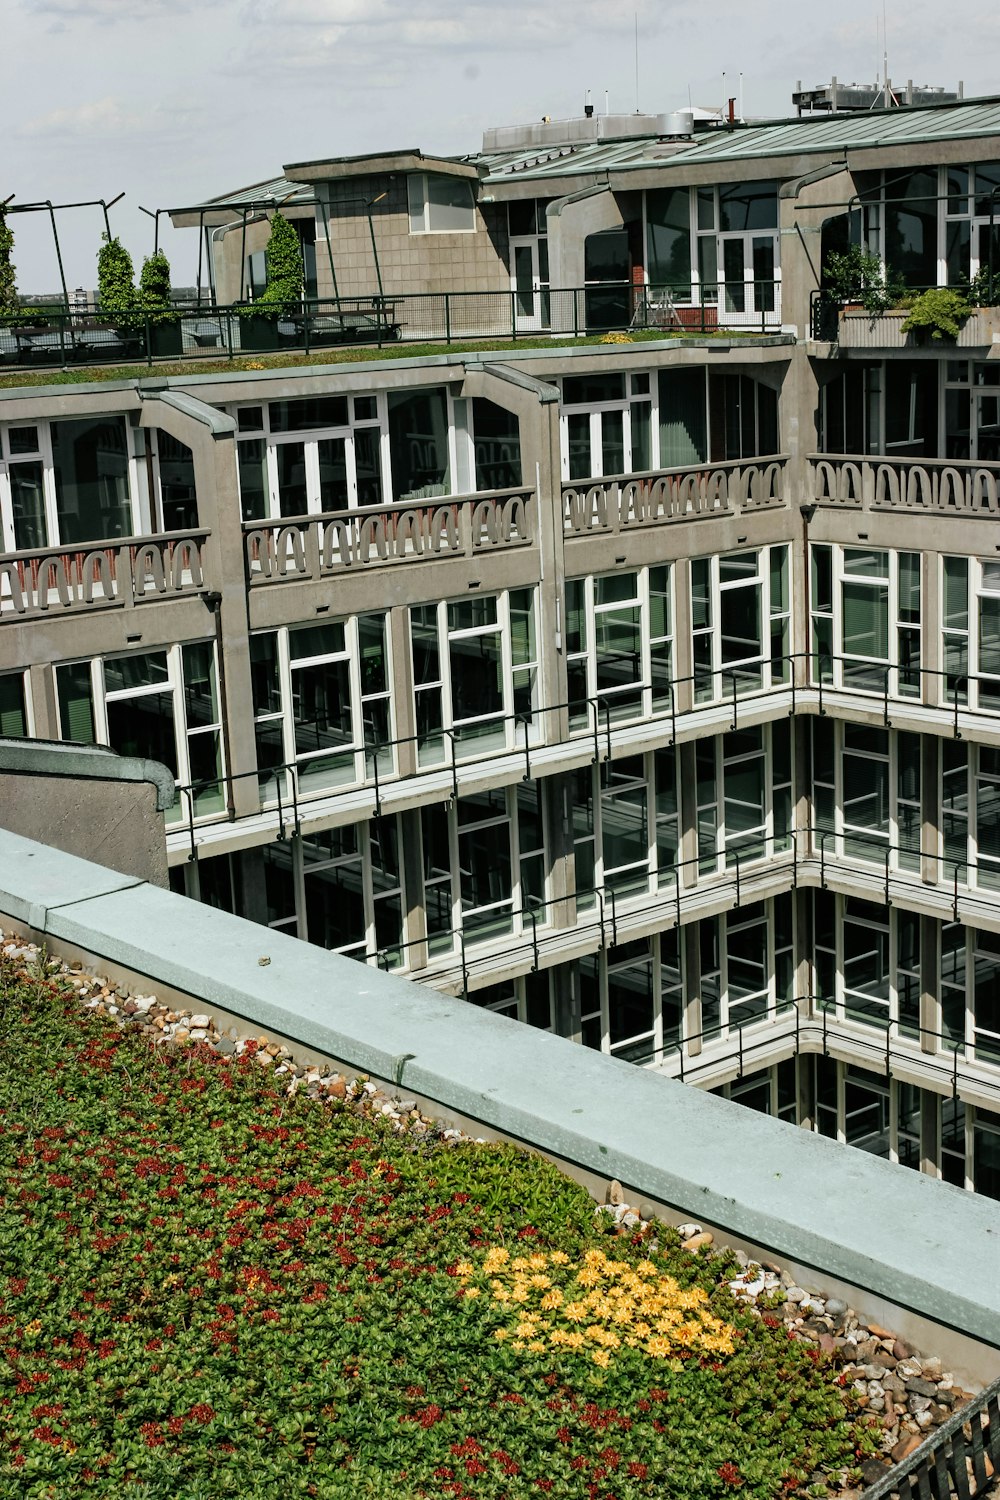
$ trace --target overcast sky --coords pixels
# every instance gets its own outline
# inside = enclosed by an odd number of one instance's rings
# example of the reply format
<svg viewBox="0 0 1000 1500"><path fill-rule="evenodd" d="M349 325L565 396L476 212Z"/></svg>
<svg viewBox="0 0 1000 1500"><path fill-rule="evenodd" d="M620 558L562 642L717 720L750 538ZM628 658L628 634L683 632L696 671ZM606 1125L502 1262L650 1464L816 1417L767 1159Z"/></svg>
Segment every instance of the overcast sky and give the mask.
<svg viewBox="0 0 1000 1500"><path fill-rule="evenodd" d="M455 155L479 148L483 127L580 114L588 86L600 109L608 89L612 111L636 109L635 20L638 16L638 105L656 113L693 103L717 107L742 79L745 115L787 115L795 82L872 81L881 70L881 1L719 0L696 6L688 0L222 0L0 0L0 52L5 59L0 100L0 200L68 202L127 195L111 212L113 226L139 264L153 248L153 223L137 210L187 205L279 174L285 162L404 146ZM888 69L893 80L955 87L962 78L967 96L999 91L1000 9L993 0L964 0L960 26L943 25L940 0L887 0ZM56 291L59 275L45 215L12 217L20 292ZM94 287L102 218L99 207L58 215L68 286ZM173 230L161 219L175 285L194 283L198 232Z"/></svg>

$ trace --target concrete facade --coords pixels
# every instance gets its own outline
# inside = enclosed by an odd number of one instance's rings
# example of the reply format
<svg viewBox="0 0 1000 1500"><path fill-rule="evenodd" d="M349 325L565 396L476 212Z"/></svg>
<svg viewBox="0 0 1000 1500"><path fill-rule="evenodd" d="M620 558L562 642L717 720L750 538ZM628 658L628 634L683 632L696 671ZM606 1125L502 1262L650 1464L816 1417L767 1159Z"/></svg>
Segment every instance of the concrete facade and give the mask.
<svg viewBox="0 0 1000 1500"><path fill-rule="evenodd" d="M561 276L585 265L586 236L642 218L644 192L671 184L690 194L693 264L703 234L723 257L734 236L725 203L760 216L781 260L763 329L586 346L564 337L538 348L0 392L0 515L15 541L38 467L50 540L0 555L0 711L25 734L68 739L75 728L133 754L139 741L172 757L179 790L166 838L173 889L529 1023L990 1196L1000 1197L1000 828L1000 659L994 527L1000 512L1000 417L991 319L979 317L963 346L868 344L812 337L824 249L866 192L887 224L893 197L865 173L925 165L940 187L957 164L970 175L964 222L976 224L977 180L1000 162L1000 128L982 103L944 140L949 111L907 111L909 138L879 148L832 120L718 135L656 160L649 142L613 166L586 150L490 172L418 157L306 164L318 195L340 205L358 284L373 273L368 204L383 270L404 279L462 262L472 283L505 276L501 231L410 235L405 178L418 170L479 181L480 211L500 214L503 195L560 200L545 217ZM92 496L53 463L69 433L103 479L126 486L132 532L101 533L81 550L70 523ZM167 437L186 449L197 514L166 526L174 473ZM924 217L924 254L948 244L947 193Z"/></svg>

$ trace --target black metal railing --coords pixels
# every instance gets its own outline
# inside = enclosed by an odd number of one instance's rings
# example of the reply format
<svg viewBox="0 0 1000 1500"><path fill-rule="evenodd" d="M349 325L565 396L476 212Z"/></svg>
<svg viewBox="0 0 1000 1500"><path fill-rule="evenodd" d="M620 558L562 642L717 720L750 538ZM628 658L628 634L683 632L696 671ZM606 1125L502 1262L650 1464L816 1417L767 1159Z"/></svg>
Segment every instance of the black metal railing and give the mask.
<svg viewBox="0 0 1000 1500"><path fill-rule="evenodd" d="M392 345L402 342L474 342L481 339L517 341L537 335L585 336L635 331L703 335L723 329L762 333L780 331L780 280L647 287L625 282L603 282L568 288L387 294L311 299L275 309L255 302L222 306L195 302L161 311L33 308L0 317L0 364L44 368L202 357L225 357L290 350L303 352L340 345Z"/></svg>
<svg viewBox="0 0 1000 1500"><path fill-rule="evenodd" d="M993 1486L1000 1466L1000 1379L997 1379L939 1426L906 1458L897 1464L875 1483L862 1491L861 1500L885 1500L898 1496L902 1500L948 1500L951 1495L960 1500L976 1500Z"/></svg>

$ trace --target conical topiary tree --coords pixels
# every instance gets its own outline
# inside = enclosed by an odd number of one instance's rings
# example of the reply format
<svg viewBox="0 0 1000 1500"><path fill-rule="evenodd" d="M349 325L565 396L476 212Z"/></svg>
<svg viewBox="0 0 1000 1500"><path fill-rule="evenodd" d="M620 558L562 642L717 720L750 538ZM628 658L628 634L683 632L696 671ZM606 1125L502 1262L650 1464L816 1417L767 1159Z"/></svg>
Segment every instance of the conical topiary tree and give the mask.
<svg viewBox="0 0 1000 1500"><path fill-rule="evenodd" d="M277 211L272 217L270 237L265 252L266 288L258 303L296 305L301 302L304 280L303 260L298 234L293 224Z"/></svg>
<svg viewBox="0 0 1000 1500"><path fill-rule="evenodd" d="M14 239L13 234L8 225L5 213L0 208L0 315L14 313L18 306L14 266L11 260Z"/></svg>
<svg viewBox="0 0 1000 1500"><path fill-rule="evenodd" d="M130 254L117 237L109 237L105 233L98 257L98 292L102 311L119 314L133 311L137 308L138 297L134 282L134 270Z"/></svg>
<svg viewBox="0 0 1000 1500"><path fill-rule="evenodd" d="M144 258L139 280L139 302L144 311L154 312L170 310L171 272L169 261L163 251L156 251L152 256Z"/></svg>

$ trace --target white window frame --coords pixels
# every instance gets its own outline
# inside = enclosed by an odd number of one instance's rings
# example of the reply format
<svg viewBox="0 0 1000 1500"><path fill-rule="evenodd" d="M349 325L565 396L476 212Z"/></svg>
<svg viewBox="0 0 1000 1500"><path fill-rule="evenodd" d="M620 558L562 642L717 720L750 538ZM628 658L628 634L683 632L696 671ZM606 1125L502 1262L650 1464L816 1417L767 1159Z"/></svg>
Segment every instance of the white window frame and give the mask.
<svg viewBox="0 0 1000 1500"><path fill-rule="evenodd" d="M392 482L386 392L329 392L333 396L345 395L348 406L348 422L344 425L305 429L287 433L271 433L269 403L265 400L230 406L227 410L238 422L240 411L262 409L262 427L237 431L237 443L264 440L267 471L267 513L263 520L295 520L291 516L282 518L277 449L288 444L301 444L304 449L307 515L327 514L322 507L318 445L323 440L342 440L345 444L345 460L348 491L347 510L359 509L355 443L355 433L360 430L377 431L379 435L378 447L383 498L376 508L380 511L392 504ZM375 398L377 415L373 418L356 418L354 402L359 395L364 399Z"/></svg>
<svg viewBox="0 0 1000 1500"><path fill-rule="evenodd" d="M478 230L478 212L471 179L448 173L424 172L407 173L407 209L409 233L413 235L428 234L440 235L463 234L475 234ZM427 186L428 178L434 176L447 177L466 184L473 223L466 228L434 229L431 225L431 204ZM414 222L420 216L423 228L414 228ZM419 215L415 207L417 200L421 206ZM420 196L418 200L415 192L418 182Z"/></svg>
<svg viewBox="0 0 1000 1500"><path fill-rule="evenodd" d="M659 407L657 371L642 369L625 372L625 394L623 398L600 402L560 403L560 433L561 469L563 482L586 487L588 483L604 477L603 466L602 421L604 413L623 413L623 450L626 475L633 473L632 406L645 405L650 412L650 469L637 472L655 472L659 467ZM569 417L581 415L589 416L590 450L593 473L571 481L569 470ZM645 391L633 389L635 377L646 378L649 388Z"/></svg>

